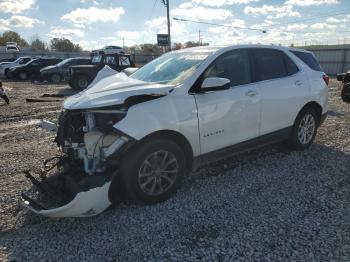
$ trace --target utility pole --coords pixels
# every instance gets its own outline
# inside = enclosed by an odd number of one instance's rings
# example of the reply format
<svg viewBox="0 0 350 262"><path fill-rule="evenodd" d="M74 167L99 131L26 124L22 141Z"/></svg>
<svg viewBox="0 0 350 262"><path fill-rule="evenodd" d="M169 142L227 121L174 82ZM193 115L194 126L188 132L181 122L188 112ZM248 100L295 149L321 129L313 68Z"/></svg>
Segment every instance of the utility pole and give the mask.
<svg viewBox="0 0 350 262"><path fill-rule="evenodd" d="M123 36L123 50L125 46L125 40Z"/></svg>
<svg viewBox="0 0 350 262"><path fill-rule="evenodd" d="M199 29L198 34L198 44L200 47L201 43L201 33Z"/></svg>
<svg viewBox="0 0 350 262"><path fill-rule="evenodd" d="M169 51L171 51L171 39L170 24L170 19L169 4L169 0L162 0L163 4L166 6L167 10L167 19L168 33L168 37Z"/></svg>

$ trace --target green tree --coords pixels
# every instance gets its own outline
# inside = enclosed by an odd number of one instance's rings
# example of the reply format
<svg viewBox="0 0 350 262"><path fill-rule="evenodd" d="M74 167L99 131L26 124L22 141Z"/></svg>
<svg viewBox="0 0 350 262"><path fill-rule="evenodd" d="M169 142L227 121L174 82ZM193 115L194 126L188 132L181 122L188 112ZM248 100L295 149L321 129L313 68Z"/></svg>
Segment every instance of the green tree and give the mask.
<svg viewBox="0 0 350 262"><path fill-rule="evenodd" d="M40 51L47 51L48 49L46 43L40 39L38 35L34 35L36 36L33 36L30 44L30 47L35 50Z"/></svg>
<svg viewBox="0 0 350 262"><path fill-rule="evenodd" d="M50 44L51 50L54 50L64 52L78 52L82 51L82 48L77 44L72 43L69 39L63 38L53 38L52 40L51 38Z"/></svg>
<svg viewBox="0 0 350 262"><path fill-rule="evenodd" d="M0 36L0 46L2 46L6 45L7 42L15 42L21 47L25 47L29 46L27 41L20 36L21 35L16 32L12 31L6 31L1 35Z"/></svg>
<svg viewBox="0 0 350 262"><path fill-rule="evenodd" d="M175 43L173 44L174 48L173 46L174 50L178 50L183 48L183 45L180 43Z"/></svg>

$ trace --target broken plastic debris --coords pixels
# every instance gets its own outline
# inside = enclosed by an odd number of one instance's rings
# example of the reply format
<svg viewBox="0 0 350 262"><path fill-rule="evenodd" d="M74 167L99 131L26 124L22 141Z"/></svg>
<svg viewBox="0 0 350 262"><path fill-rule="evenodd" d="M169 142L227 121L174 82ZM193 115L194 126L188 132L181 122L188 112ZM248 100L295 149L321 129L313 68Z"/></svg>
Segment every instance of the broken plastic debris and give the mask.
<svg viewBox="0 0 350 262"><path fill-rule="evenodd" d="M57 131L57 125L52 122L51 122L47 120L42 120L41 125L42 128L48 131Z"/></svg>

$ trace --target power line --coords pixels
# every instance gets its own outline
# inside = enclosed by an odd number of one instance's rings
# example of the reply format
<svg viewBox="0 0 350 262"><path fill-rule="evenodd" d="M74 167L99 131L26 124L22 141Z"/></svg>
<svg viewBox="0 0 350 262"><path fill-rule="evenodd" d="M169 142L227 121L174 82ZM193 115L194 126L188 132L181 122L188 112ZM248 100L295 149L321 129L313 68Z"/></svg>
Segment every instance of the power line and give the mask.
<svg viewBox="0 0 350 262"><path fill-rule="evenodd" d="M350 12L350 9L348 9L348 10L340 12L336 12L331 14L329 12L328 14L320 15L308 18L302 19L298 19L294 20L286 21L282 23L277 23L270 26L274 27L287 24L293 23L297 23L307 21L314 20L316 19L329 17L333 16L337 16L347 14Z"/></svg>
<svg viewBox="0 0 350 262"><path fill-rule="evenodd" d="M206 22L202 21L198 21L194 20L181 18L175 17L173 17L173 19L178 21L189 22L203 24L215 26L225 27L238 29L251 30L255 31L259 31L263 33L266 33L266 30L263 30L254 28L246 27L242 27L230 25L221 24Z"/></svg>

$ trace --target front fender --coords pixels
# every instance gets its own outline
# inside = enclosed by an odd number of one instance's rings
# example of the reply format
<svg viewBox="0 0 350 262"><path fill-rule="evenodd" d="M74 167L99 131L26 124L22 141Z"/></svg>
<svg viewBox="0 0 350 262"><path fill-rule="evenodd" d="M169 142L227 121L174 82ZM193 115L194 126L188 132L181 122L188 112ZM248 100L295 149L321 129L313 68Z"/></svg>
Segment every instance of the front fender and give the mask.
<svg viewBox="0 0 350 262"><path fill-rule="evenodd" d="M115 128L130 136L137 140L140 140L146 136L155 132L163 130L169 130L177 132L185 136L185 137L191 145L194 156L200 155L200 146L198 128L197 110L193 96L188 94L185 95L172 93L168 95L132 106L128 111L127 116L113 126Z"/></svg>

